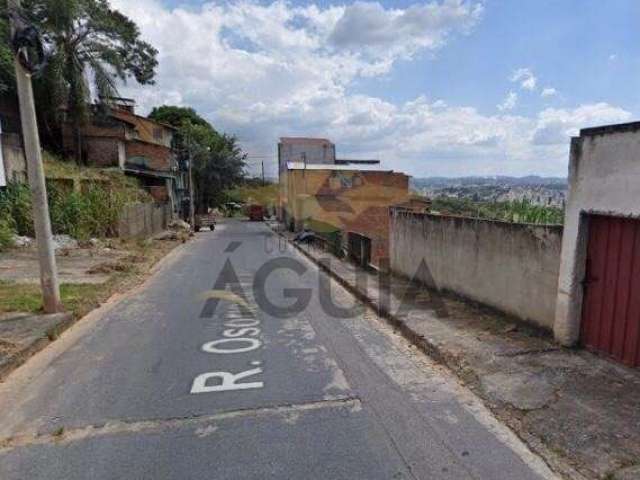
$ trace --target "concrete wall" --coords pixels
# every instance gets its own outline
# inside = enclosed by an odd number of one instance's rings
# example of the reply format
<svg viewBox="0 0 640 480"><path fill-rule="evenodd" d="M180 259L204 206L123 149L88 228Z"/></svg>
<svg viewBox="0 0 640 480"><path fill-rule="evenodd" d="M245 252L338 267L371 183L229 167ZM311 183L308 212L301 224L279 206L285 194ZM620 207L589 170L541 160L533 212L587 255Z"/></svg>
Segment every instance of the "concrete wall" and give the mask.
<svg viewBox="0 0 640 480"><path fill-rule="evenodd" d="M171 218L171 208L169 204L139 203L125 206L120 216L118 223L118 236L124 238L143 238L151 236L167 228L168 223Z"/></svg>
<svg viewBox="0 0 640 480"><path fill-rule="evenodd" d="M583 294L582 280L585 273L587 239L589 214L599 214L640 218L640 131L640 122L618 125L581 130L580 136L572 139L569 168L569 191L565 217L565 225L554 331L557 340L564 345L573 345L579 341L582 310Z"/></svg>
<svg viewBox="0 0 640 480"><path fill-rule="evenodd" d="M278 146L279 170L283 170L286 166L286 162L305 162L309 164L331 164L335 163L335 145L326 139L308 138L282 138Z"/></svg>
<svg viewBox="0 0 640 480"><path fill-rule="evenodd" d="M391 270L413 279L423 258L438 289L447 290L490 306L546 329L553 328L562 235L562 226L539 226L409 212L391 208L390 236ZM420 280L430 283L428 277Z"/></svg>
<svg viewBox="0 0 640 480"><path fill-rule="evenodd" d="M21 141L20 135L15 133L2 133L0 136L0 141L2 152L2 159L4 166L5 177L6 181L13 181L26 182L27 178L26 163Z"/></svg>

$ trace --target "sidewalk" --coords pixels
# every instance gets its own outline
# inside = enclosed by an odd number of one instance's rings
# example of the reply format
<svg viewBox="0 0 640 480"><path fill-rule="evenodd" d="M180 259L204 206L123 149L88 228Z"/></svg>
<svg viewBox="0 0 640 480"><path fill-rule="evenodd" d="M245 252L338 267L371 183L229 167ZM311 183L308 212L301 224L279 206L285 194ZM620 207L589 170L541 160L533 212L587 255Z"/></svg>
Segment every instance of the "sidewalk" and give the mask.
<svg viewBox="0 0 640 480"><path fill-rule="evenodd" d="M465 384L484 400L501 421L507 424L559 473L573 479L593 478L627 480L640 479L640 371L620 366L585 351L561 348L546 334L494 311L445 295L432 296L425 290L410 290L410 281L394 277L389 288L380 287L378 275L358 268L323 251L307 245L295 245L300 251L317 263L321 259L329 259L329 267L320 265L359 298L374 308L417 346L455 372ZM360 285L356 285L356 273L360 278ZM291 241L292 234L283 233Z"/></svg>
<svg viewBox="0 0 640 480"><path fill-rule="evenodd" d="M12 371L23 363L31 356L43 348L61 332L67 328L72 322L72 315L68 313L46 314L6 313L0 315L0 382Z"/></svg>
<svg viewBox="0 0 640 480"><path fill-rule="evenodd" d="M114 246L93 246L77 247L56 252L62 301L67 313L47 314L42 313L36 246L24 248L15 248L0 254L0 383L4 380L9 374L46 346L86 314L108 300L113 294L130 290L150 275L159 261L188 239L175 234L156 237L143 242L111 240Z"/></svg>

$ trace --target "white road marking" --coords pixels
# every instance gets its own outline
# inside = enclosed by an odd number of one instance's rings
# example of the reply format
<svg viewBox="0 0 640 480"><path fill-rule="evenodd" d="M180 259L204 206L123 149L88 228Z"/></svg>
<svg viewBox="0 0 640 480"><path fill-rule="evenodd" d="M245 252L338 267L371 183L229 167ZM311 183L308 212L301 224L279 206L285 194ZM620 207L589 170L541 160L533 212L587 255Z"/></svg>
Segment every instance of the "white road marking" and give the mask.
<svg viewBox="0 0 640 480"><path fill-rule="evenodd" d="M191 394L217 392L237 390L256 389L263 388L263 382L235 383L238 381L251 376L259 374L263 372L262 368L257 368L246 371L235 374L228 372L211 372L200 374L194 379L191 390ZM211 385L207 385L208 381L215 378L222 380L219 384Z"/></svg>

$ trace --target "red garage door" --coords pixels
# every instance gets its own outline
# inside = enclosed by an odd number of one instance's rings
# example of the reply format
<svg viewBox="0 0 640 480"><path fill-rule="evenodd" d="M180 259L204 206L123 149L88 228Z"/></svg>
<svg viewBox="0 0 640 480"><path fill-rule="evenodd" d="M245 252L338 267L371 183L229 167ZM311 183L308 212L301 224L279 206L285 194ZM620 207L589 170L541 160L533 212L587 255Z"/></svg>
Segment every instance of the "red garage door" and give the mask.
<svg viewBox="0 0 640 480"><path fill-rule="evenodd" d="M640 366L640 220L594 215L589 217L589 234L586 273L584 281L585 291L582 327L582 343L587 348L607 355L629 366Z"/></svg>

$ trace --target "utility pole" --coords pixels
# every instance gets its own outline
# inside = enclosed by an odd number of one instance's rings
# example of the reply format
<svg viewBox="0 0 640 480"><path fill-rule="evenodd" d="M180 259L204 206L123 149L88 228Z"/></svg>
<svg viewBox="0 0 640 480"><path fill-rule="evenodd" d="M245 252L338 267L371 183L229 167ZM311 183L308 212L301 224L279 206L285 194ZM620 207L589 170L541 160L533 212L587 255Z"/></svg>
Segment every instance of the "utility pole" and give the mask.
<svg viewBox="0 0 640 480"><path fill-rule="evenodd" d="M261 161L262 179L262 184L263 186L265 185L265 181L264 164L264 160Z"/></svg>
<svg viewBox="0 0 640 480"><path fill-rule="evenodd" d="M14 61L24 147L27 166L28 178L31 191L34 226L38 251L41 284L44 309L48 314L63 311L60 295L52 233L50 219L41 149L36 117L35 106L31 78L31 74L22 66L16 53ZM19 14L20 0L8 0L8 7L15 13L11 17L11 39L20 28L16 19Z"/></svg>
<svg viewBox="0 0 640 480"><path fill-rule="evenodd" d="M194 194L193 182L192 161L191 144L189 139L187 144L188 152L188 165L189 181L190 221L191 227L194 232L195 230L195 217Z"/></svg>

